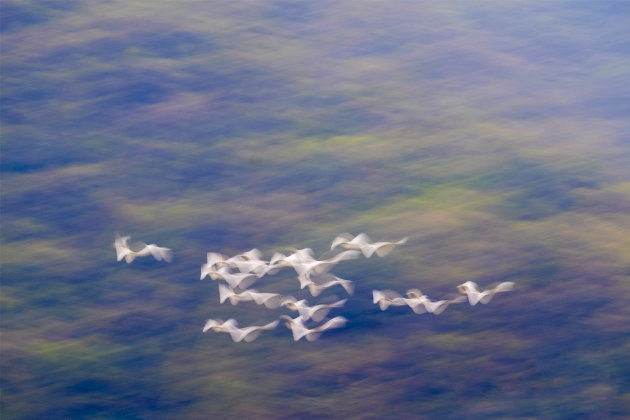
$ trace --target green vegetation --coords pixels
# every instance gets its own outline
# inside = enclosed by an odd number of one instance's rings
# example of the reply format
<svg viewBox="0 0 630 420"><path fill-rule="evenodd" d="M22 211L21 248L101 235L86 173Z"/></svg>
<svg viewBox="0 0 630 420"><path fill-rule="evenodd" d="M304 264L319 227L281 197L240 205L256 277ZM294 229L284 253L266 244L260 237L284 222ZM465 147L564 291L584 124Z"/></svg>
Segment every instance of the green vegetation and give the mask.
<svg viewBox="0 0 630 420"><path fill-rule="evenodd" d="M518 1L377 2L217 1L55 1L9 0L2 2L1 189L0 418L154 419L159 418L428 418L630 418L630 171L627 8L622 2ZM248 305L219 305L215 281L197 281L207 251L235 254L257 246L267 258L290 247L311 247L323 255L338 232L368 233L374 240L411 239L385 258L343 262L333 272L355 282L356 293L338 313L350 319L345 329L327 332L318 342L295 342L283 326L251 343L234 343L224 334L200 333L206 318L236 318L243 324L273 321L281 312ZM382 312L370 301L372 288L419 289L434 298L451 293L467 279L488 287L501 281L516 281L517 291L499 295L487 306L452 305L441 316L417 315L402 307ZM116 262L112 243L116 232L174 249L173 264L140 259L129 265ZM287 270L258 282L255 288L312 299Z"/></svg>

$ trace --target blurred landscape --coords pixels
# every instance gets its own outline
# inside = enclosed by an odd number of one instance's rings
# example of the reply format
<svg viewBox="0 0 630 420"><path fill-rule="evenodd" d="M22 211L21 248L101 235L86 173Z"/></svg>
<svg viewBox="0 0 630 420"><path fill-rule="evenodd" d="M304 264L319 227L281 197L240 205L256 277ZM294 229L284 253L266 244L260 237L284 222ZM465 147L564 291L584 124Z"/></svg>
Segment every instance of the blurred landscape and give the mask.
<svg viewBox="0 0 630 420"><path fill-rule="evenodd" d="M358 1L135 1L5 0L0 7L2 48L1 91L1 419L288 419L305 418L374 419L395 418L608 419L630 417L630 67L629 3L621 1ZM208 251L232 255L257 247L269 259L273 253L310 246L317 256L330 255L331 240L341 232L366 233L374 240L410 239L387 256L341 262L332 272L354 282L356 291L345 306L330 313L348 318L347 327L324 333L317 342L295 341L283 324L250 343L234 343L227 334L201 333L207 318L235 318L243 325L269 323L290 310L269 310L251 303L219 304L217 281L198 279ZM382 311L372 303L372 289L418 289L435 299L457 293L457 285L469 280L487 288L504 281L516 282L516 291L497 295L488 305L453 305L440 315L418 315L403 307ZM118 263L112 245L116 233L173 249L172 264L146 258ZM256 289L315 301L347 297L339 287L312 298L289 269L257 281Z"/></svg>

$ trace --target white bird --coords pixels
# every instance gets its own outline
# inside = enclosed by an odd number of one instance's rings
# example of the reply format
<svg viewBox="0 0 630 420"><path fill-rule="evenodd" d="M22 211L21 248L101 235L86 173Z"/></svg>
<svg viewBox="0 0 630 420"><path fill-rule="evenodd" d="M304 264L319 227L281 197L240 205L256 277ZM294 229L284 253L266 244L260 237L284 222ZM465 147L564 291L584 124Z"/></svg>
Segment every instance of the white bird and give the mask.
<svg viewBox="0 0 630 420"><path fill-rule="evenodd" d="M285 325L292 330L294 341L297 341L304 337L309 341L315 341L324 331L335 328L340 328L345 326L347 322L346 317L338 316L333 318L321 325L310 329L305 326L303 318L300 316L294 319L287 315L283 315L279 318L286 320Z"/></svg>
<svg viewBox="0 0 630 420"><path fill-rule="evenodd" d="M229 333L234 342L238 342L243 341L250 342L256 339L262 331L276 328L279 321L277 320L261 326L251 326L239 328L236 320L230 319L224 322L220 320L208 319L203 329L203 333L211 329L216 332L224 332Z"/></svg>
<svg viewBox="0 0 630 420"><path fill-rule="evenodd" d="M232 305L236 305L240 302L247 302L252 301L259 305L263 305L269 309L277 309L281 304L284 296L274 293L263 293L253 289L246 290L240 293L237 292L223 284L219 284L220 303L222 303L229 299Z"/></svg>
<svg viewBox="0 0 630 420"><path fill-rule="evenodd" d="M495 294L514 290L515 282L503 282L497 285L496 287L480 292L476 283L472 281L467 281L457 287L460 293L467 295L470 305L473 306L479 303L486 304L491 301Z"/></svg>
<svg viewBox="0 0 630 420"><path fill-rule="evenodd" d="M207 262L201 266L201 275L200 279L203 280L206 276L210 276L212 279L212 273L216 271L219 267L229 267L229 265L226 261L226 257L219 253L211 252L207 252Z"/></svg>
<svg viewBox="0 0 630 420"><path fill-rule="evenodd" d="M403 306L408 305L406 299L401 296L398 292L391 290L373 290L373 304L379 304L380 310L385 311L390 306Z"/></svg>
<svg viewBox="0 0 630 420"><path fill-rule="evenodd" d="M117 261L121 261L125 256L132 252L128 245L128 242L131 236L124 236L122 237L118 234L116 234L115 241L113 245L116 251L117 255Z"/></svg>
<svg viewBox="0 0 630 420"><path fill-rule="evenodd" d="M298 279L300 283L301 289L308 287L311 294L314 297L318 296L323 290L336 285L342 286L348 294L352 295L354 292L354 286L352 281L343 279L340 278L331 274L328 274L320 276L315 276L318 280L317 282L313 280L313 276L304 274L299 274ZM331 279L327 281L322 281L323 277Z"/></svg>
<svg viewBox="0 0 630 420"><path fill-rule="evenodd" d="M406 292L408 297L405 300L415 313L419 314L427 312L437 315L441 313L451 304L464 302L467 299L463 296L459 296L453 299L448 299L436 301L432 301L418 289L411 289Z"/></svg>
<svg viewBox="0 0 630 420"><path fill-rule="evenodd" d="M255 274L251 273L232 273L228 267L222 267L215 271L211 271L209 274L211 278L216 280L220 279L226 281L230 287L235 288L246 289L254 283L258 278Z"/></svg>
<svg viewBox="0 0 630 420"><path fill-rule="evenodd" d="M408 239L407 237L395 242L376 242L370 243L371 241L369 237L363 232L355 237L347 233L343 233L335 238L332 242L331 246L331 250L339 246L350 249L360 250L366 258L370 258L375 252L379 257L383 257L390 253L395 247L406 243Z"/></svg>
<svg viewBox="0 0 630 420"><path fill-rule="evenodd" d="M117 234L113 245L117 253L117 261L120 261L124 258L127 263L130 263L137 257L152 255L158 261L164 260L168 262L172 262L172 252L170 248L160 247L154 244L139 243L143 247L138 251L134 251L129 247L127 243L131 236L126 236L122 237Z"/></svg>
<svg viewBox="0 0 630 420"><path fill-rule="evenodd" d="M228 259L227 262L237 268L241 273L253 273L259 278L264 276L267 272L269 266L268 262L262 259L262 254L258 249L254 248L249 251L242 253Z"/></svg>
<svg viewBox="0 0 630 420"><path fill-rule="evenodd" d="M309 248L297 250L292 254L287 257L279 253L275 254L270 263L273 262L272 272L277 266L292 266L299 275L322 274L328 272L333 266L342 261L356 258L361 254L357 251L344 251L328 259L322 260L317 260L313 255L313 251Z"/></svg>
<svg viewBox="0 0 630 420"><path fill-rule="evenodd" d="M226 321L212 319L208 319L205 324L202 330L204 333L211 329L216 332L229 332L230 328L237 326L237 322L233 319L229 319Z"/></svg>
<svg viewBox="0 0 630 420"><path fill-rule="evenodd" d="M313 306L308 306L307 301L303 299L302 300L298 300L291 296L289 296L282 301L281 305L284 306L293 311L298 311L299 315L303 320L307 321L311 319L316 322L322 321L332 308L336 308L343 307L347 300L346 298L330 304L320 304Z"/></svg>

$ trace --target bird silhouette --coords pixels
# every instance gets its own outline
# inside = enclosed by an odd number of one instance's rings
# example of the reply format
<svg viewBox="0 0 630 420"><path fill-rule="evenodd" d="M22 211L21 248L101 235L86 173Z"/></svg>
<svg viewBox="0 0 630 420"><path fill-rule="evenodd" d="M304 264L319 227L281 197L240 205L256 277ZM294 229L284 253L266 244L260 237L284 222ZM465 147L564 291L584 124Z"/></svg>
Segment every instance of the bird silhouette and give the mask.
<svg viewBox="0 0 630 420"><path fill-rule="evenodd" d="M282 301L281 305L284 306L293 311L297 311L302 319L306 321L310 319L316 322L322 321L332 308L337 308L342 307L346 303L347 299L343 299L333 303L327 304L320 304L313 306L308 306L308 302L304 299L298 300L290 295Z"/></svg>
<svg viewBox="0 0 630 420"><path fill-rule="evenodd" d="M271 271L279 267L292 266L299 275L322 274L328 272L333 266L342 261L356 258L361 254L357 251L344 251L328 259L322 260L317 260L314 256L311 248L297 250L288 256L278 253L275 254L270 261Z"/></svg>
<svg viewBox="0 0 630 420"><path fill-rule="evenodd" d="M157 260L159 261L163 260L167 262L172 262L172 250L168 248L162 247L152 244L138 243L142 247L137 251L133 251L128 244L129 236L121 236L117 234L113 245L116 250L117 256L117 261L121 261L123 257L128 264L132 262L136 258L151 255Z"/></svg>
<svg viewBox="0 0 630 420"><path fill-rule="evenodd" d="M334 317L318 327L308 328L304 325L304 321L302 317L292 318L286 315L282 315L280 318L286 320L285 324L292 332L294 341L298 341L303 337L305 337L307 341L315 341L324 331L335 328L340 328L346 325L347 319L341 316Z"/></svg>
<svg viewBox="0 0 630 420"><path fill-rule="evenodd" d="M502 282L492 289L488 289L482 292L478 291L478 285L472 281L467 281L457 287L460 293L467 295L470 305L473 306L479 303L486 304L491 301L495 294L514 290L515 284L514 282Z"/></svg>
<svg viewBox="0 0 630 420"><path fill-rule="evenodd" d="M340 278L329 273L317 276L304 274L299 274L298 277L301 289L308 287L310 292L313 297L320 295L323 290L338 285L342 286L348 294L352 295L354 292L354 286L352 281Z"/></svg>
<svg viewBox="0 0 630 420"><path fill-rule="evenodd" d="M222 267L217 270L208 272L210 277L215 280L222 280L226 281L231 288L235 288L246 289L259 279L255 274L251 273L244 273L238 272L233 274L228 267Z"/></svg>
<svg viewBox="0 0 630 420"><path fill-rule="evenodd" d="M408 298L405 299L407 304L411 307L414 312L419 314L427 312L437 315L442 313L450 304L466 302L465 296L459 296L453 299L445 299L437 301L432 301L418 289L411 289L406 292Z"/></svg>
<svg viewBox="0 0 630 420"><path fill-rule="evenodd" d="M235 319L229 319L225 321L218 319L208 319L205 324L202 330L204 333L211 329L216 332L229 332L229 329L238 325Z"/></svg>
<svg viewBox="0 0 630 420"><path fill-rule="evenodd" d="M366 258L370 258L375 252L379 257L383 257L390 253L395 247L406 243L408 239L407 237L395 242L372 242L366 233L362 233L354 237L348 233L343 233L335 238L332 242L331 246L331 250L336 248L338 246L349 249L360 250Z"/></svg>
<svg viewBox="0 0 630 420"><path fill-rule="evenodd" d="M208 319L202 331L206 332L211 329L216 332L220 332L229 333L234 342L239 342L241 341L250 342L256 339L262 331L276 328L279 321L277 320L261 326L249 326L241 328L238 327L238 322L234 319L231 318L224 322L222 320Z"/></svg>
<svg viewBox="0 0 630 420"><path fill-rule="evenodd" d="M228 259L227 262L238 269L241 273L253 273L259 278L264 276L269 268L268 262L262 259L263 255L258 249L254 248L244 253L235 256Z"/></svg>
<svg viewBox="0 0 630 420"><path fill-rule="evenodd" d="M226 258L223 254L212 252L207 252L207 262L201 266L201 274L200 279L203 280L207 276L213 277L212 273L217 271L220 267L229 267L229 263L226 262Z"/></svg>
<svg viewBox="0 0 630 420"><path fill-rule="evenodd" d="M373 303L379 305L380 309L384 311L390 307L388 306L404 306L408 304L405 298L401 296L398 292L391 290L372 290L373 298Z"/></svg>
<svg viewBox="0 0 630 420"><path fill-rule="evenodd" d="M222 303L229 299L232 305L236 305L240 302L247 302L252 301L259 305L263 305L269 309L277 309L281 304L284 296L274 293L267 293L259 292L254 289L249 289L239 293L224 284L219 284L220 303Z"/></svg>

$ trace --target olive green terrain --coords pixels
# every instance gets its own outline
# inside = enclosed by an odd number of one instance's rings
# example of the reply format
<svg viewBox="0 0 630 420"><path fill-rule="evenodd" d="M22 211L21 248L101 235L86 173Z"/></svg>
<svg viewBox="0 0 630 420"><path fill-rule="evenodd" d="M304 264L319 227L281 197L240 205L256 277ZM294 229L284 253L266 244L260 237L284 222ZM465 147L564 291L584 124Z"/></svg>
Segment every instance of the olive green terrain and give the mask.
<svg viewBox="0 0 630 420"><path fill-rule="evenodd" d="M6 0L1 5L2 69L1 406L0 419L273 419L322 418L363 419L406 418L599 419L630 418L630 37L627 30L630 7L622 1L240 1L132 1ZM228 335L201 331L207 318L235 318L243 325L268 323L289 310L271 310L248 303L219 305L217 282L198 278L208 251L232 255L256 247L266 256L308 246L319 256L330 256L330 242L340 232L366 233L376 240L410 239L387 256L341 262L332 272L354 282L356 290L344 308L330 312L348 318L347 327L324 333L317 342L295 341L283 325L250 343L233 343ZM371 289L420 289L433 299L451 295L468 279L485 288L510 280L517 290L497 295L488 305L452 305L439 316L394 307L383 313L372 301ZM146 259L117 263L112 244L116 233L174 249L172 264ZM257 281L257 290L295 295L312 303L346 297L341 287L314 298L302 290L290 269Z"/></svg>

